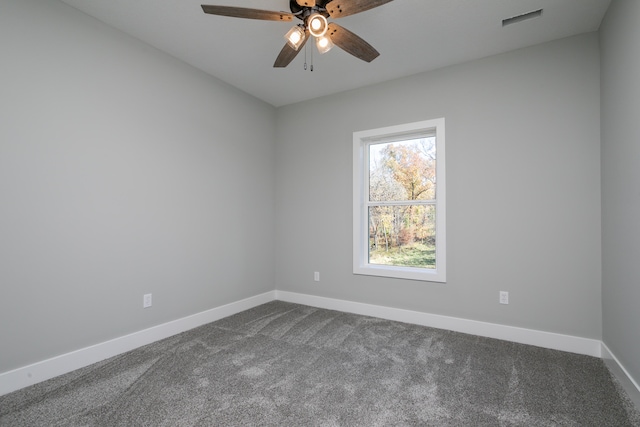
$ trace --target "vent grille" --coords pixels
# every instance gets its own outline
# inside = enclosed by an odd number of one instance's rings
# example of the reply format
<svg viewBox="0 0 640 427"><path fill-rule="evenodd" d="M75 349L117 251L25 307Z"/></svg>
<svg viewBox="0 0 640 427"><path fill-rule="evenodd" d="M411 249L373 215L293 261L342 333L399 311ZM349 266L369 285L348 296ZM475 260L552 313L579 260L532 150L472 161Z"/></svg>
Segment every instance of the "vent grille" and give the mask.
<svg viewBox="0 0 640 427"><path fill-rule="evenodd" d="M534 11L515 16L502 20L502 26L504 27L508 25L539 17L542 15L543 9L539 9Z"/></svg>

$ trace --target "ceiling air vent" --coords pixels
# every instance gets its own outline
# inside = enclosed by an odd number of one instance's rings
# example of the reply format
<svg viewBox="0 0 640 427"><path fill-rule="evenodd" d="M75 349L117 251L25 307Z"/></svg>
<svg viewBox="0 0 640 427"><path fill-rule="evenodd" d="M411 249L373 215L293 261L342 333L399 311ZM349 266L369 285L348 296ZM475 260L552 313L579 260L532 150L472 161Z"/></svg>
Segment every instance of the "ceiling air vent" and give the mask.
<svg viewBox="0 0 640 427"><path fill-rule="evenodd" d="M515 16L502 20L502 26L504 27L508 25L531 19L538 17L542 15L543 9L539 9L534 11Z"/></svg>

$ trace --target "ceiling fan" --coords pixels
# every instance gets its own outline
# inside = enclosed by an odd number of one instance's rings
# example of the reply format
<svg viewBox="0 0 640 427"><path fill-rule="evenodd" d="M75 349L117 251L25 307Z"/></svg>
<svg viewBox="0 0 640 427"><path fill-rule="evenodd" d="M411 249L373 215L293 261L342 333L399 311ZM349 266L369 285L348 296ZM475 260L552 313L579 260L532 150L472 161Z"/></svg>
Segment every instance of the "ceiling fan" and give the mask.
<svg viewBox="0 0 640 427"><path fill-rule="evenodd" d="M292 21L294 17L302 21L289 30L285 36L287 41L275 61L274 67L286 67L297 55L300 50L311 37L315 38L316 45L320 53L326 53L335 45L352 55L366 62L370 62L379 56L379 52L363 39L334 22L328 22L327 18L335 19L355 14L386 4L393 0L290 0L290 12L279 12L248 8L226 6L202 5L203 11L208 14L251 19L279 21Z"/></svg>

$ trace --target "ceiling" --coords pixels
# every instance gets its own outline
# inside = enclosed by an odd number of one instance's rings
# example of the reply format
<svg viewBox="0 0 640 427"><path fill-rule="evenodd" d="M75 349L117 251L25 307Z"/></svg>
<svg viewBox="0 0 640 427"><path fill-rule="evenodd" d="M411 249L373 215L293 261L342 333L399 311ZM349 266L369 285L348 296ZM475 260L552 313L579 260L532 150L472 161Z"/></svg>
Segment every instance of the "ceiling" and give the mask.
<svg viewBox="0 0 640 427"><path fill-rule="evenodd" d="M305 51L301 51L287 68L273 68L274 60L286 42L283 37L293 23L232 18L204 14L200 4L233 6L289 12L289 0L61 0L66 3L191 65L277 107L443 67L557 39L597 30L611 0L396 0L376 8L337 20L339 24L363 38L381 53L372 63L366 63L336 48L321 56L310 43L307 49L307 63L311 63L312 47L314 71L304 70ZM541 17L502 27L501 20L543 8Z"/></svg>

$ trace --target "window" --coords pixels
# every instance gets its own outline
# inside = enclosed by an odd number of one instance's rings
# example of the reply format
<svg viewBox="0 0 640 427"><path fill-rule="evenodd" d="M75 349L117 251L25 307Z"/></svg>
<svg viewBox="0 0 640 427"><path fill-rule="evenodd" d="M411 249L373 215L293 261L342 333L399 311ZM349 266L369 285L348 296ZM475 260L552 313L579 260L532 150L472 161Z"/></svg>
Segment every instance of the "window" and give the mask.
<svg viewBox="0 0 640 427"><path fill-rule="evenodd" d="M359 132L354 132L354 182L353 229L354 233L353 258L353 274L381 276L438 282L446 282L445 171L445 143L444 118Z"/></svg>

